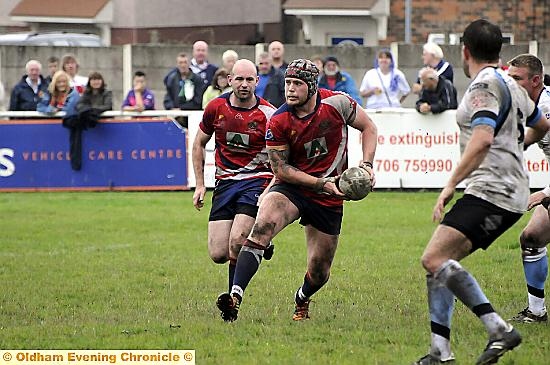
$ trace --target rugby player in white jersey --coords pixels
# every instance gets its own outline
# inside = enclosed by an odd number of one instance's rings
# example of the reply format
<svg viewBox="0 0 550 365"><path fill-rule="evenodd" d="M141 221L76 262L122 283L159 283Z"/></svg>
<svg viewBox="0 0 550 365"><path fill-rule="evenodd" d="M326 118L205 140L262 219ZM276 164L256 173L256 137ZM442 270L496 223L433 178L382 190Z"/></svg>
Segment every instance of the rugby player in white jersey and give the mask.
<svg viewBox="0 0 550 365"><path fill-rule="evenodd" d="M544 289L548 271L547 245L550 240L550 221L547 207L540 205L543 198L550 197L550 185L544 189L530 195L528 209L534 208L532 216L520 236L520 244L522 251L522 257L528 295L528 306L510 320L524 323L547 322L548 317L545 305L545 298ZM531 99L535 102L546 119L550 119L550 90L544 86L544 78L543 65L540 59L530 54L521 54L509 61L508 74L526 89ZM548 133L538 143L547 160L550 161L550 133Z"/></svg>
<svg viewBox="0 0 550 365"><path fill-rule="evenodd" d="M462 53L464 74L472 80L457 110L456 117L460 132L461 159L438 198L433 210L433 220L440 222L432 236L422 256L422 264L427 273L428 300L431 324L431 345L429 353L414 363L421 365L453 363L454 359L450 344L450 325L456 297L475 314L485 326L489 342L477 360L476 365L496 363L501 355L521 344L521 335L498 315L475 279L459 262L478 249L486 249L504 232L518 221L527 208L529 196L528 177L523 164L523 147L541 139L549 128L547 122L525 90L512 79L497 70L502 44L502 34L499 27L481 18L469 24L464 31ZM445 207L453 198L457 184L465 182L466 188L464 194L445 215Z"/></svg>

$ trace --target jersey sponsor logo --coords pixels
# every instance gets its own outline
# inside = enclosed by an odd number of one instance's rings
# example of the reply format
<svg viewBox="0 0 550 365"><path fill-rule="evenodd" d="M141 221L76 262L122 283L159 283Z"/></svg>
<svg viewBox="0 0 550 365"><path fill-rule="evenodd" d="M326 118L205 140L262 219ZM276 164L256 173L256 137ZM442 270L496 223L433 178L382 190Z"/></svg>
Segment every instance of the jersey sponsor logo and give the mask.
<svg viewBox="0 0 550 365"><path fill-rule="evenodd" d="M266 140L270 140L270 141L274 140L273 134L271 130L267 128L265 138Z"/></svg>
<svg viewBox="0 0 550 365"><path fill-rule="evenodd" d="M249 135L240 133L232 132L228 132L226 133L226 137L227 145L230 146L240 148L248 148L249 146Z"/></svg>
<svg viewBox="0 0 550 365"><path fill-rule="evenodd" d="M488 89L489 87L490 86L486 83L482 82L478 82L470 86L471 87L467 90L470 91L470 92L477 89Z"/></svg>
<svg viewBox="0 0 550 365"><path fill-rule="evenodd" d="M321 137L313 140L310 142L305 143L304 146L306 150L306 155L308 159L314 158L320 156L328 154L328 149L325 138Z"/></svg>

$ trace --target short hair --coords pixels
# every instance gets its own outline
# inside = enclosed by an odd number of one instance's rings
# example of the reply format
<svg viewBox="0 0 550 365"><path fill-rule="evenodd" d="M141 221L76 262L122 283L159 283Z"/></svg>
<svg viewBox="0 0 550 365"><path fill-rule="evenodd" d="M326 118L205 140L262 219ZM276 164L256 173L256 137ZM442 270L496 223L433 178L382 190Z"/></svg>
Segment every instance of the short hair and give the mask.
<svg viewBox="0 0 550 365"><path fill-rule="evenodd" d="M222 54L222 60L227 60L228 58L232 58L236 60L239 58L237 52L231 49L227 50Z"/></svg>
<svg viewBox="0 0 550 365"><path fill-rule="evenodd" d="M42 66L40 62L36 60L32 59L26 63L25 68L26 72L28 72L29 68L34 65L38 66L41 71L42 67Z"/></svg>
<svg viewBox="0 0 550 365"><path fill-rule="evenodd" d="M146 77L146 74L142 71L137 71L134 73L134 77Z"/></svg>
<svg viewBox="0 0 550 365"><path fill-rule="evenodd" d="M257 58L257 62L261 61L259 60L263 60L267 59L271 61L272 59L271 55L267 52L262 52L258 54Z"/></svg>
<svg viewBox="0 0 550 365"><path fill-rule="evenodd" d="M425 77L429 79L437 80L439 79L439 75L438 75L436 70L430 67L423 67L419 72L419 74L420 78Z"/></svg>
<svg viewBox="0 0 550 365"><path fill-rule="evenodd" d="M49 63L57 63L59 62L59 58L55 56L52 56L48 58L47 61Z"/></svg>
<svg viewBox="0 0 550 365"><path fill-rule="evenodd" d="M184 52L180 52L179 54L178 52L177 58L188 58L188 55Z"/></svg>
<svg viewBox="0 0 550 365"><path fill-rule="evenodd" d="M515 57L508 62L508 65L521 68L526 68L528 71L529 78L531 78L535 75L543 76L543 65L540 59L535 56L531 54L520 54Z"/></svg>
<svg viewBox="0 0 550 365"><path fill-rule="evenodd" d="M441 60L444 56L443 52L440 46L437 44L433 42L429 42L425 44L424 43L423 49L426 53L431 54L435 57Z"/></svg>
<svg viewBox="0 0 550 365"><path fill-rule="evenodd" d="M502 32L498 26L484 19L479 19L469 24L464 31L463 38L464 45L469 51L473 58L477 61L494 62L498 61L503 41Z"/></svg>

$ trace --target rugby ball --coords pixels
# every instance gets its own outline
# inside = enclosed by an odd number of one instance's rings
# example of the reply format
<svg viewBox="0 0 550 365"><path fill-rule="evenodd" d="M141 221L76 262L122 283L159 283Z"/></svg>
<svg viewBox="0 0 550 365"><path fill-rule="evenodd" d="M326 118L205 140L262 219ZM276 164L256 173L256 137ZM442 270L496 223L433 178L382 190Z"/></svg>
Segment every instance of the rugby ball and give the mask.
<svg viewBox="0 0 550 365"><path fill-rule="evenodd" d="M372 189L371 185L371 181L369 173L365 169L358 167L350 167L343 172L339 179L338 183L338 187L341 192L345 194L348 199L356 201L365 198L369 194Z"/></svg>

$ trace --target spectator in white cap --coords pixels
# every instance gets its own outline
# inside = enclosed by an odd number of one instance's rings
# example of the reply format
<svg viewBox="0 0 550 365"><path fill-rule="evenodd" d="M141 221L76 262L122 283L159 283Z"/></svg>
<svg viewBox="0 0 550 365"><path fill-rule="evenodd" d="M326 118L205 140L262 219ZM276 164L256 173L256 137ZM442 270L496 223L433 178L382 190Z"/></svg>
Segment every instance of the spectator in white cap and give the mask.
<svg viewBox="0 0 550 365"><path fill-rule="evenodd" d="M454 79L454 74L452 65L448 62L444 60L444 56L443 52L441 48L437 43L429 42L423 45L423 49L422 58L424 66L432 68L436 70L438 76L442 76L446 79L453 83ZM413 86L413 93L419 94L422 88L420 84L420 78L418 77L415 84Z"/></svg>

